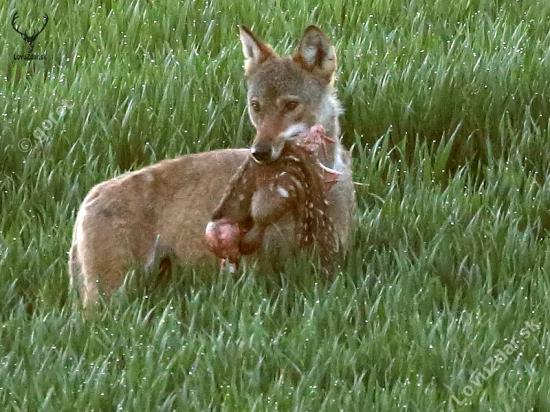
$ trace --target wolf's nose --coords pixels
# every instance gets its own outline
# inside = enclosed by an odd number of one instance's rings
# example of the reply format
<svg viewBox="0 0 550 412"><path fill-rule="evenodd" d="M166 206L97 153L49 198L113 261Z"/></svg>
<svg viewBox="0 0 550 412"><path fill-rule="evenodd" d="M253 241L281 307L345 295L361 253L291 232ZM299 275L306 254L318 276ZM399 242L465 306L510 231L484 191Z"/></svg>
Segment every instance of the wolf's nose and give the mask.
<svg viewBox="0 0 550 412"><path fill-rule="evenodd" d="M268 161L271 160L271 148L268 146L260 145L256 145L258 146L253 147L251 151L251 153L254 159L259 163L263 163Z"/></svg>

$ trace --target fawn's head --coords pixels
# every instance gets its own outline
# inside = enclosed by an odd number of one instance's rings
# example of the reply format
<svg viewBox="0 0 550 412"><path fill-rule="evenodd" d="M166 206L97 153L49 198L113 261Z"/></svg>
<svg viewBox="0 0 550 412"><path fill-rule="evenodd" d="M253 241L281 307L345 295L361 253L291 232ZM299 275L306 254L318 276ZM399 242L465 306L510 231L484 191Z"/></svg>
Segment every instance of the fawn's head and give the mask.
<svg viewBox="0 0 550 412"><path fill-rule="evenodd" d="M329 136L338 137L340 132L337 118L340 113L340 107L333 88L334 76L337 66L335 50L330 41L317 26L308 26L293 57L279 57L268 44L257 37L246 27L240 26L240 37L245 58L245 73L248 89L247 95L249 116L257 132L251 148L252 155L257 162L262 163L276 160L280 156L286 140L294 138L298 134L306 131L316 124L322 124Z"/></svg>

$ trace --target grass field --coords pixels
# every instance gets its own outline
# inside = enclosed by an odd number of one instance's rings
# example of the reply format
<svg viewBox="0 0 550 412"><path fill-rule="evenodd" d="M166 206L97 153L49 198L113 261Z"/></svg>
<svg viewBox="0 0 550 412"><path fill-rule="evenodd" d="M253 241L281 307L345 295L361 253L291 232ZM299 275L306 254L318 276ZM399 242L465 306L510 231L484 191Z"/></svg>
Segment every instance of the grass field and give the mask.
<svg viewBox="0 0 550 412"><path fill-rule="evenodd" d="M1 2L0 12L0 410L5 411L275 411L550 411L550 154L550 3L546 1L464 0L394 0L298 2L144 1ZM279 276L249 271L232 278L199 268L181 268L169 284L143 294L115 296L100 319L84 323L68 302L67 257L76 211L88 190L99 181L178 155L217 148L249 145L254 132L246 116L241 50L236 24L244 23L282 52L290 52L307 24L316 23L335 41L339 57L338 90L345 109L342 119L345 144L352 147L359 208L354 246L333 283L326 281L306 264ZM13 55L23 53L24 42L9 24L16 9L22 24L37 23L45 11L51 20L36 42L34 53L47 53L46 61L15 61ZM43 135L32 134L51 115L57 122ZM62 116L56 114L64 99L70 106ZM526 321L533 325L529 335L523 334ZM490 357L499 361L493 369Z"/></svg>

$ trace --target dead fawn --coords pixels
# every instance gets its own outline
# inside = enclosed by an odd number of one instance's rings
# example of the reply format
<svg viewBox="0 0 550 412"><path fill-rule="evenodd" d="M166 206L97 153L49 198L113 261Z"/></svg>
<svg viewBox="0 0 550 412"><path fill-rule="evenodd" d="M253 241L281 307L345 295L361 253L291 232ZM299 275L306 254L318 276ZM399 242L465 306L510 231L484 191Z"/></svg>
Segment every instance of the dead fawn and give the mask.
<svg viewBox="0 0 550 412"><path fill-rule="evenodd" d="M286 144L280 156L276 161L260 165L251 158L246 160L233 177L220 203L213 214L212 221L207 225L205 235L207 247L222 260L222 266L226 267L228 263L238 268L241 256L253 253L261 249L266 229L285 215L291 213L295 222L295 237L303 248L310 248L315 243L319 248L323 270L327 273L331 272L337 250L336 238L331 217L327 213L328 206L326 196L339 177L337 172L322 166L317 159L318 152L330 138L325 137L322 126L314 126L309 132Z"/></svg>
<svg viewBox="0 0 550 412"><path fill-rule="evenodd" d="M279 158L287 142L308 131L315 125L321 125L330 141L325 145L325 153L315 155L322 165L337 172L337 180L326 196L326 214L332 223L337 253L341 254L347 248L356 202L351 170L351 157L341 144L338 117L341 112L333 84L337 65L335 49L319 28L312 26L307 28L294 55L290 57L279 57L270 46L258 38L245 27L240 26L240 37L245 58L245 74L248 90L247 100L250 119L257 132L250 149L225 149L183 156L130 172L95 186L86 197L77 215L69 259L70 285L77 290L84 308L96 302L102 290L107 296L120 287L130 266L137 263L149 268L165 256L180 265L217 261L217 257L208 248L205 239L205 230L233 176L250 155L260 164L265 165ZM295 236L296 215L289 211L263 229L261 248L246 259L269 265L301 250L302 241ZM258 201L256 208L261 211L265 205Z"/></svg>

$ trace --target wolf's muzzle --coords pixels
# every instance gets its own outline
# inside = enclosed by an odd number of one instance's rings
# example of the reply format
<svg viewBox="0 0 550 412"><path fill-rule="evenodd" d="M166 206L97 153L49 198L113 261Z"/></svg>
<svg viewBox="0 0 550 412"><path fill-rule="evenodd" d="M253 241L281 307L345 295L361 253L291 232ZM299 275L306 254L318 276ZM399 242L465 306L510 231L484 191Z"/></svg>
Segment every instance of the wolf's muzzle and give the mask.
<svg viewBox="0 0 550 412"><path fill-rule="evenodd" d="M251 153L255 161L259 163L264 163L270 161L272 157L272 151L270 146L266 145L256 145L251 149Z"/></svg>

